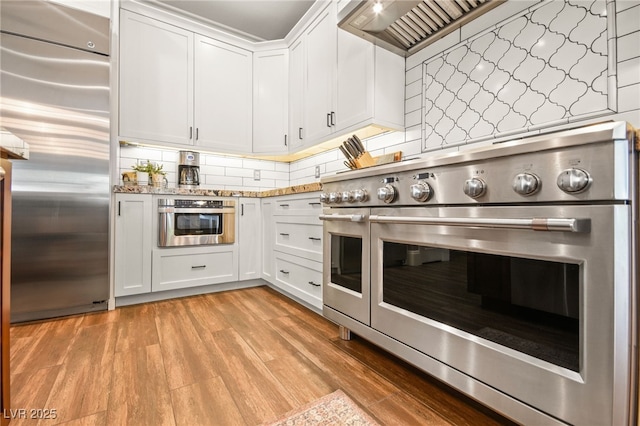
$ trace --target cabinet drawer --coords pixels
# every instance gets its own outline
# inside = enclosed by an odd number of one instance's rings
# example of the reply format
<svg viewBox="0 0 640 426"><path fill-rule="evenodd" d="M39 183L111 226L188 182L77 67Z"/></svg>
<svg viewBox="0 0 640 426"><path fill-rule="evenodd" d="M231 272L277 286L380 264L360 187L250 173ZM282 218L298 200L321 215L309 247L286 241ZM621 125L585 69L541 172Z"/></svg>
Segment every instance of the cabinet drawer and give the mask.
<svg viewBox="0 0 640 426"><path fill-rule="evenodd" d="M321 308L322 292L322 265L321 263L281 253L276 253L275 269L276 283L279 287L297 297L311 303Z"/></svg>
<svg viewBox="0 0 640 426"><path fill-rule="evenodd" d="M323 229L321 223L316 224L307 220L305 224L305 217L290 217L288 218L282 218L275 223L275 250L317 261L322 261L322 233Z"/></svg>
<svg viewBox="0 0 640 426"><path fill-rule="evenodd" d="M319 199L320 193L313 193L305 194L305 197L295 198L284 197L276 199L274 203L275 206L274 211L274 215L302 215L319 216L322 211L322 206Z"/></svg>
<svg viewBox="0 0 640 426"><path fill-rule="evenodd" d="M236 250L231 245L228 249L210 248L208 252L201 249L154 249L152 271L152 292L237 281L238 273Z"/></svg>

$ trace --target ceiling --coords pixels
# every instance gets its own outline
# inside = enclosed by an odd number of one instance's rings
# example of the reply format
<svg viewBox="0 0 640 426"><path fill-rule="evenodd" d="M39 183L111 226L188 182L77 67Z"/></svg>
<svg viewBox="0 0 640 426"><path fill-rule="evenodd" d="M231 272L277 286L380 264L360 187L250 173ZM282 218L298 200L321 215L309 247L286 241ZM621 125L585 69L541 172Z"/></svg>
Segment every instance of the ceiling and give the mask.
<svg viewBox="0 0 640 426"><path fill-rule="evenodd" d="M147 0L161 6L179 11L230 30L236 34L252 41L282 40L311 6L315 0Z"/></svg>

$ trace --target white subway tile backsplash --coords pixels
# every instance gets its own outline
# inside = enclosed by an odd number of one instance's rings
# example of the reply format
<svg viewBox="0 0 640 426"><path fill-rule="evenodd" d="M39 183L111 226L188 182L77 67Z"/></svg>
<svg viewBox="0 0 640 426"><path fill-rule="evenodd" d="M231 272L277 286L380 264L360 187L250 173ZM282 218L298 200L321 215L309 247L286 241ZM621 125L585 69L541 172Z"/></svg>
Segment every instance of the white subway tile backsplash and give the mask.
<svg viewBox="0 0 640 426"><path fill-rule="evenodd" d="M620 37L629 34L633 32L638 31L638 22L640 22L640 4L638 4L634 7L630 7L616 14L616 22L617 36Z"/></svg>
<svg viewBox="0 0 640 426"><path fill-rule="evenodd" d="M619 12L627 9L632 7L636 7L639 3L638 4L638 0L619 0L615 1L616 11Z"/></svg>
<svg viewBox="0 0 640 426"><path fill-rule="evenodd" d="M420 125L422 118L422 113L421 109L419 110L415 110L409 113L405 114L405 126L409 127L411 126Z"/></svg>
<svg viewBox="0 0 640 426"><path fill-rule="evenodd" d="M617 55L618 61L623 61L634 58L640 57L640 27L639 30L624 36L617 38Z"/></svg>
<svg viewBox="0 0 640 426"><path fill-rule="evenodd" d="M639 83L619 88L618 95L618 112L625 112L640 109L640 81Z"/></svg>
<svg viewBox="0 0 640 426"><path fill-rule="evenodd" d="M416 111L420 111L422 108L422 97L419 95L415 95L417 96L410 97L406 99L405 104L405 113L410 113Z"/></svg>
<svg viewBox="0 0 640 426"><path fill-rule="evenodd" d="M409 70L407 70L405 78L405 83L408 85L416 81L422 81L422 79L421 66L416 66Z"/></svg>
<svg viewBox="0 0 640 426"><path fill-rule="evenodd" d="M276 162L275 165L275 171L280 172L284 172L288 174L290 169L290 163L278 162Z"/></svg>
<svg viewBox="0 0 640 426"><path fill-rule="evenodd" d="M243 184L243 177L219 176L209 175L205 175L203 180L201 175L201 186L205 188L210 188L214 189L229 185L242 186Z"/></svg>
<svg viewBox="0 0 640 426"><path fill-rule="evenodd" d="M244 168L232 167L222 168L222 173L218 173L216 174L228 176L243 177L249 177L253 178L255 169Z"/></svg>
<svg viewBox="0 0 640 426"><path fill-rule="evenodd" d="M406 86L405 91L405 98L412 98L410 97L421 95L423 90L422 80L420 80L412 83Z"/></svg>
<svg viewBox="0 0 640 426"><path fill-rule="evenodd" d="M235 167L242 168L242 158L229 157L223 156L208 155L204 155L204 163L201 155L201 164L214 165L212 166Z"/></svg>
<svg viewBox="0 0 640 426"><path fill-rule="evenodd" d="M270 170L275 170L275 162L271 161L262 160L246 159L242 159L242 167L251 169Z"/></svg>

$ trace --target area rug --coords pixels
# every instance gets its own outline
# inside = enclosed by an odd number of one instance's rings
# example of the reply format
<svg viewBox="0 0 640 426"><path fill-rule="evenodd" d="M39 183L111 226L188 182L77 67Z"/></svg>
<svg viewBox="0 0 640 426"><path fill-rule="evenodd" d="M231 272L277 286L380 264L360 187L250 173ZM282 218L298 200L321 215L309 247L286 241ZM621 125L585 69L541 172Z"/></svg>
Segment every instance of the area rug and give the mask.
<svg viewBox="0 0 640 426"><path fill-rule="evenodd" d="M272 423L267 424L270 426L310 426L341 425L364 426L372 426L379 425L374 420L361 409L340 389L334 392L308 404L302 407L285 414L282 418Z"/></svg>

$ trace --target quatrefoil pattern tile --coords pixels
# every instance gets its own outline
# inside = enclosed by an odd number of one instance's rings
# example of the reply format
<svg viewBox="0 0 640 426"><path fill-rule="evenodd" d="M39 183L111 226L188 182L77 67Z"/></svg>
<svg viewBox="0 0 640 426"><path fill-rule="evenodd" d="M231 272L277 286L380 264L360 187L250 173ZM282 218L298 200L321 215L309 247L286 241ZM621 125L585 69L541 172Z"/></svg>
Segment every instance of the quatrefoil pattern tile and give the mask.
<svg viewBox="0 0 640 426"><path fill-rule="evenodd" d="M540 5L448 50L442 54L423 63L423 147L425 151L463 144L489 136L528 130L533 127L608 110L607 76L608 68L606 0L556 1L540 3Z"/></svg>

